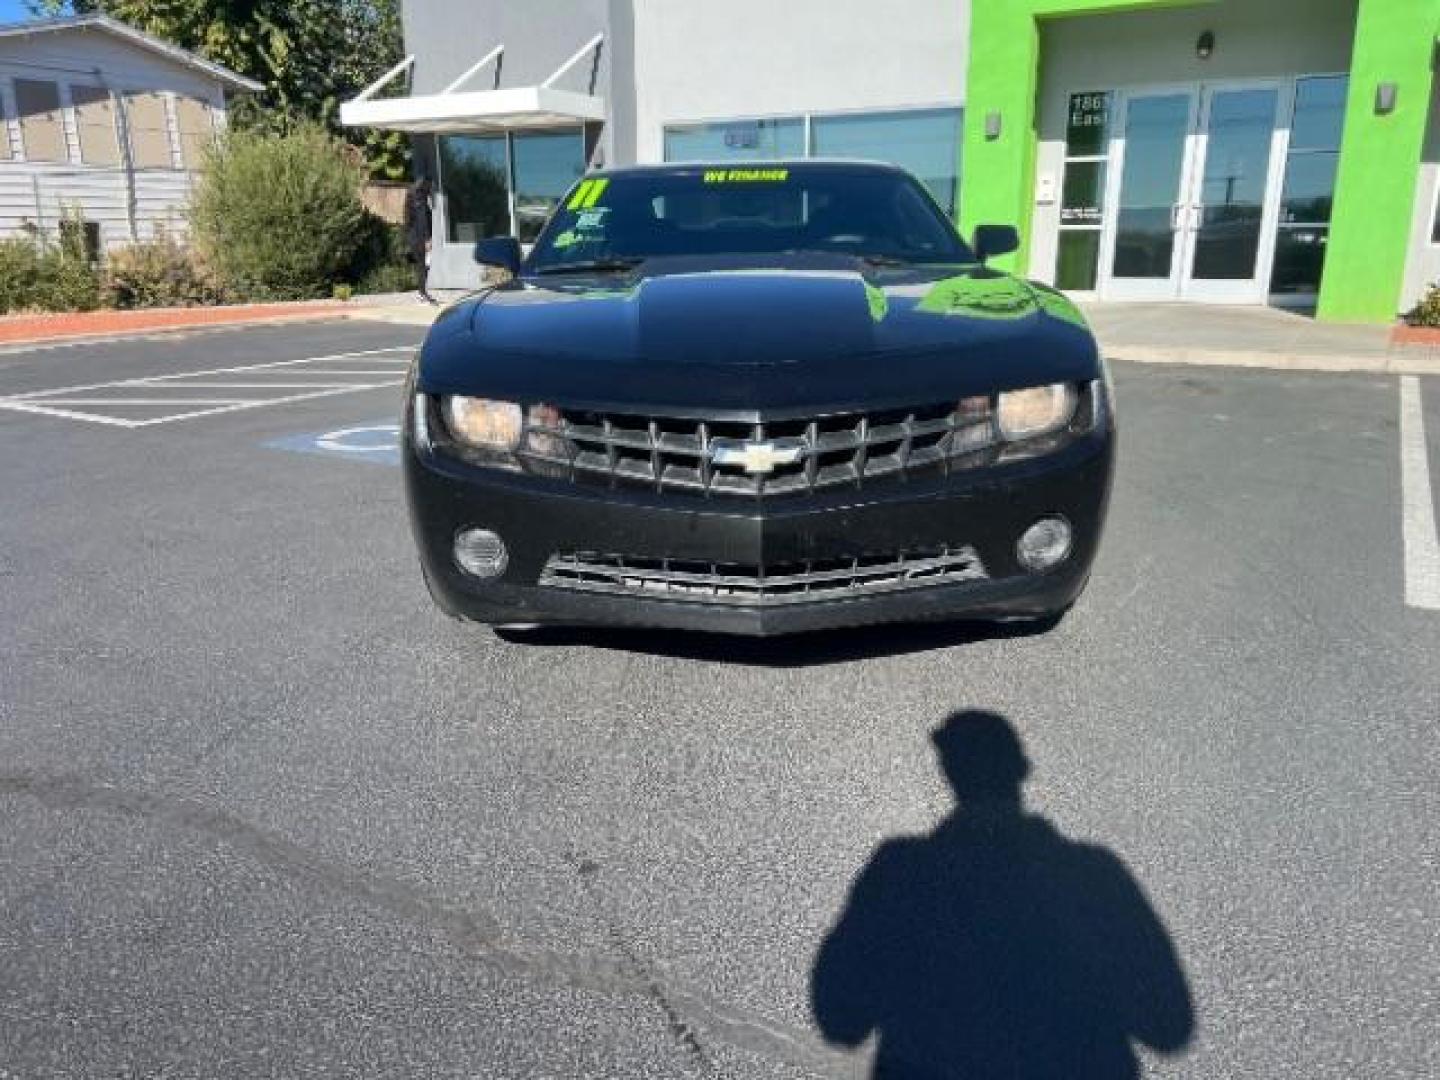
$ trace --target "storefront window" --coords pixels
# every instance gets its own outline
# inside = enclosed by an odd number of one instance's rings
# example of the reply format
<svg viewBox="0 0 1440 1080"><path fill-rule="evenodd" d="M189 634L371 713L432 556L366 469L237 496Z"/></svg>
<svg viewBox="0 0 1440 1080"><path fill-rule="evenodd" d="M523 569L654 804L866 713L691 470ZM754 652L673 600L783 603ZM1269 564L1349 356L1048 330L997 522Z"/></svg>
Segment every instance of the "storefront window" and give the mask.
<svg viewBox="0 0 1440 1080"><path fill-rule="evenodd" d="M1348 90L1348 77L1339 76L1298 79L1271 283L1271 294L1307 295L1318 291L1323 273Z"/></svg>
<svg viewBox="0 0 1440 1080"><path fill-rule="evenodd" d="M1092 291L1096 288L1108 161L1111 96L1107 91L1071 94L1068 111L1064 173L1061 193L1060 222L1055 280L1058 288L1077 291Z"/></svg>
<svg viewBox="0 0 1440 1080"><path fill-rule="evenodd" d="M534 240L561 197L583 175L585 168L583 137L579 131L554 133L518 133L513 136L514 206L516 234L521 241L527 243Z"/></svg>
<svg viewBox="0 0 1440 1080"><path fill-rule="evenodd" d="M884 161L901 166L921 180L941 207L950 215L956 212L959 186L960 140L962 111L957 109L939 109L909 112L815 116L810 124L813 156L855 158Z"/></svg>
<svg viewBox="0 0 1440 1080"><path fill-rule="evenodd" d="M962 109L943 108L899 112L863 113L809 117L810 145L806 146L806 121L804 117L738 120L703 124L666 126L664 148L666 162L782 159L820 156L866 159L898 164L920 178L946 213L955 214L959 192Z"/></svg>
<svg viewBox="0 0 1440 1080"><path fill-rule="evenodd" d="M665 127L664 136L664 154L666 162L750 160L804 157L804 121L799 118L781 118L726 121L727 122Z"/></svg>
<svg viewBox="0 0 1440 1080"><path fill-rule="evenodd" d="M449 241L453 243L472 243L490 236L508 235L511 230L508 191L507 138L503 135L490 136L447 136L439 140L440 180L445 202Z"/></svg>
<svg viewBox="0 0 1440 1080"><path fill-rule="evenodd" d="M446 204L447 236L451 243L473 243L486 237L514 235L525 242L534 240L557 201L585 171L586 161L583 133L578 130L555 132L520 132L507 135L475 136L446 136L439 139L440 183Z"/></svg>

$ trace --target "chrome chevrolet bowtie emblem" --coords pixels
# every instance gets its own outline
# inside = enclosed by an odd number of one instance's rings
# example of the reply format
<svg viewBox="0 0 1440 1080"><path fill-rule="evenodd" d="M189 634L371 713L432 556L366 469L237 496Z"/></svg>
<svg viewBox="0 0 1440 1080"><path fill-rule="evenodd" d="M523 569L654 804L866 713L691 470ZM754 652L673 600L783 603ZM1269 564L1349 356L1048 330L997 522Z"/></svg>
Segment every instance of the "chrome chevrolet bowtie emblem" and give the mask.
<svg viewBox="0 0 1440 1080"><path fill-rule="evenodd" d="M759 475L772 473L778 468L798 463L804 455L805 443L801 439L777 440L764 442L716 439L710 444L710 455L712 463L718 466L739 466L748 474Z"/></svg>

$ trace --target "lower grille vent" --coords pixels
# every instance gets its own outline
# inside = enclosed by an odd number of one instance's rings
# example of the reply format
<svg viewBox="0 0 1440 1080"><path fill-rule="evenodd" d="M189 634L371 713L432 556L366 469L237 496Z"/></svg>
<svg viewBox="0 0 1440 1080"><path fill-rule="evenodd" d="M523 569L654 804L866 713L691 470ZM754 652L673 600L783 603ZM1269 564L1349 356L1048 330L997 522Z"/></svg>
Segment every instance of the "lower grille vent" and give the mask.
<svg viewBox="0 0 1440 1080"><path fill-rule="evenodd" d="M753 565L587 553L560 554L550 558L540 579L541 586L588 592L629 595L699 603L747 606L766 606L843 598L987 579L988 574L973 547L945 548L921 551L765 565Z"/></svg>

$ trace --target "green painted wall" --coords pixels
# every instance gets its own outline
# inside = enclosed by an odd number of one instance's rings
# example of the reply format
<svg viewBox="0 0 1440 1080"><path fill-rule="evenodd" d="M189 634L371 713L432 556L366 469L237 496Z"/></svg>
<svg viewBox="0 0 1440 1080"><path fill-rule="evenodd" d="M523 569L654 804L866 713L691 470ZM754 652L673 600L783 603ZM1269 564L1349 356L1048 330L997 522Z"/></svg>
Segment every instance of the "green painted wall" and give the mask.
<svg viewBox="0 0 1440 1080"><path fill-rule="evenodd" d="M1359 0L1350 92L1326 270L1319 303L1319 317L1339 321L1390 321L1395 316L1403 284L1413 210L1429 106L1436 35L1440 28L1440 0ZM1210 0L978 0L972 5L971 44L962 163L961 225L967 233L981 223L1015 223L1022 231L1022 251L996 263L1011 269L1028 267L1037 137L1036 122L1041 20L1206 3ZM1397 109L1385 117L1375 113L1376 87L1381 81L1398 83ZM995 111L1001 115L1002 134L995 141L985 138L986 117Z"/></svg>
<svg viewBox="0 0 1440 1080"><path fill-rule="evenodd" d="M1360 0L1348 103L1328 253L1318 312L1319 318L1336 321L1387 322L1396 316L1402 291L1420 163L1431 96L1432 64L1440 22L1440 0ZM1382 81L1399 84L1396 109L1382 116L1375 111L1377 88Z"/></svg>

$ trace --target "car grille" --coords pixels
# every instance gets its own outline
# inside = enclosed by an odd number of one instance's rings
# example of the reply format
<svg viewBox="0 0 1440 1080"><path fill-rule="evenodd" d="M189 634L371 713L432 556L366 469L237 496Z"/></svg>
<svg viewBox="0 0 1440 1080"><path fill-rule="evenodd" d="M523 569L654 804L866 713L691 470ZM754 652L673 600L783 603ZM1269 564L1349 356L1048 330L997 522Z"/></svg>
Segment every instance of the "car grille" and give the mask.
<svg viewBox="0 0 1440 1080"><path fill-rule="evenodd" d="M540 586L587 592L629 595L706 604L765 606L846 598L988 579L987 572L973 547L946 548L923 551L763 565L751 565L676 559L582 553L558 554L549 560L540 578Z"/></svg>
<svg viewBox="0 0 1440 1080"><path fill-rule="evenodd" d="M630 485L697 494L755 497L805 493L988 463L996 442L987 399L972 402L751 424L547 409L540 418L533 409L519 457L529 472L608 486Z"/></svg>

